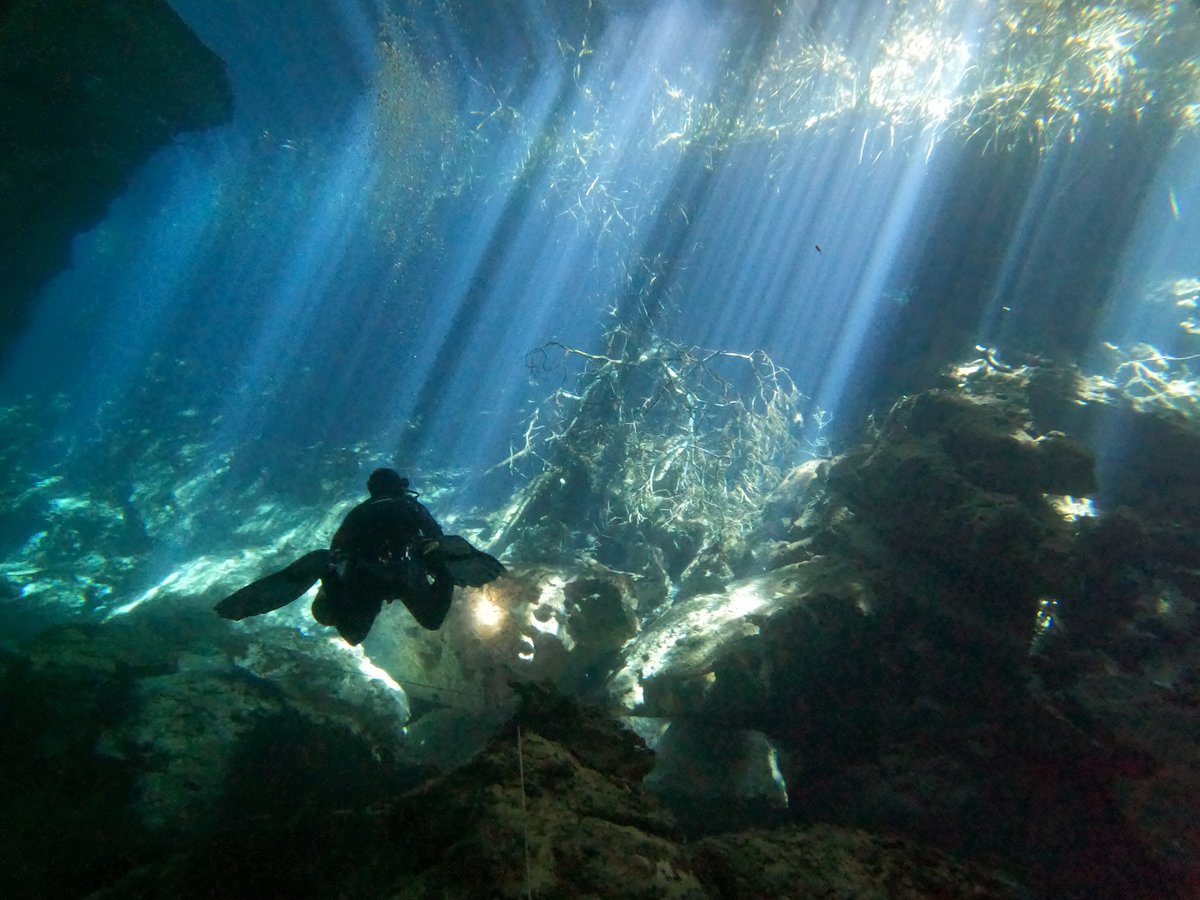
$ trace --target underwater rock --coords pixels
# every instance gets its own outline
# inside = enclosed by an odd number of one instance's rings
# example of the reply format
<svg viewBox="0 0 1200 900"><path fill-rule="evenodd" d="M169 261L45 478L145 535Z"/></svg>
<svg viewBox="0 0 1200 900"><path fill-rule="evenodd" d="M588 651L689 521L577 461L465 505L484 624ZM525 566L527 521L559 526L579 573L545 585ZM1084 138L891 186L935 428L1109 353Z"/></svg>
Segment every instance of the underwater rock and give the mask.
<svg viewBox="0 0 1200 900"><path fill-rule="evenodd" d="M814 555L810 531L806 522L811 502L818 497L828 474L828 460L814 459L790 470L781 482L764 497L759 523L744 539L744 551L737 565L738 574L747 575L802 561Z"/></svg>
<svg viewBox="0 0 1200 900"><path fill-rule="evenodd" d="M1090 495L1096 488L1094 455L1086 446L1057 430L1035 436L1031 429L1030 416L1021 396L968 393L957 390L935 390L922 393L896 405L883 429L886 443L906 443L907 436L932 441L952 460L957 471L979 489L1010 494L1026 499L1042 494Z"/></svg>
<svg viewBox="0 0 1200 900"><path fill-rule="evenodd" d="M1053 431L1037 438L1034 443L1037 450L1038 473L1034 480L1042 492L1055 495L1067 495L1077 497L1085 497L1094 494L1098 488L1094 453L1081 442L1060 432Z"/></svg>
<svg viewBox="0 0 1200 900"><path fill-rule="evenodd" d="M573 646L571 650L574 663L584 679L592 678L598 668L605 668L598 674L603 675L615 664L620 647L638 632L635 601L626 575L602 571L599 577L576 577L562 586L566 624ZM539 607L545 610L545 596L541 595Z"/></svg>
<svg viewBox="0 0 1200 900"><path fill-rule="evenodd" d="M1125 776L1116 781L1115 803L1135 826L1140 837L1165 861L1182 896L1200 896L1200 832L1193 812L1200 807L1200 671L1200 641L1194 637L1188 649L1182 654L1183 668L1149 668L1148 677L1100 669L1085 674L1063 693L1063 701L1085 711L1088 716L1110 732L1121 752L1110 757L1107 764Z"/></svg>
<svg viewBox="0 0 1200 900"><path fill-rule="evenodd" d="M802 692L812 681L793 677L800 671L827 670L831 658L846 655L845 637L857 635L875 602L860 574L836 560L820 557L731 583L724 591L680 601L628 644L623 652L626 665L609 679L610 698L628 713L649 716L699 716L754 729L774 718L775 690L790 685Z"/></svg>
<svg viewBox="0 0 1200 900"><path fill-rule="evenodd" d="M182 832L171 837L191 837L208 832L218 825L225 788L238 749L263 722L284 713L285 703L270 683L249 678L232 667L220 667L206 671L200 669L138 679L131 687L127 716L102 732L95 745L96 754L131 766L134 770L134 796L129 809L149 833Z"/></svg>
<svg viewBox="0 0 1200 900"><path fill-rule="evenodd" d="M1169 898L1190 896L1174 887L1178 870L1153 843L1151 836L1121 807L1120 795L1146 779L1148 758L1082 713L1077 705L1056 703L1022 692L1019 681L1004 690L985 666L969 669L970 648L938 662L948 670L940 683L903 684L921 673L918 667L897 674L901 683L878 695L878 749L872 755L823 772L810 766L807 781L788 770L786 754L780 753L792 805L808 819L902 836L970 859L991 860L1035 888L1038 896ZM890 672L914 646L913 636L901 634L883 666Z"/></svg>
<svg viewBox="0 0 1200 900"><path fill-rule="evenodd" d="M1057 685L1112 667L1095 649L1129 644L1126 665L1156 665L1155 675L1185 688L1192 681L1153 649L1152 635L1168 634L1177 647L1194 639L1183 603L1172 602L1178 613L1155 624L1146 615L1152 586L1179 599L1185 566L1155 567L1142 518L1129 511L1088 520L1082 496L1096 491L1095 457L1075 437L1031 427L1024 383L1016 378L927 393L903 400L869 440L807 473L794 473L794 487L774 493L755 536L760 542L740 563L748 570L768 569L708 594L683 600L653 621L625 649L626 665L609 682L613 700L626 710L696 727L760 732L773 748L790 821L819 821L902 836L971 858L998 860L1044 896L1165 897L1188 895L1172 888L1180 860L1153 848L1164 830L1147 829L1121 799L1148 784L1147 756L1069 696L1041 693L1035 672ZM651 778L687 829L713 827L664 776ZM679 773L702 773L711 750L699 741L663 747ZM1058 643L1031 643L1038 620L1079 653L1073 677ZM723 784L697 775L694 798ZM1072 617L1092 654L1078 649ZM767 823L779 814L759 809Z"/></svg>
<svg viewBox="0 0 1200 900"><path fill-rule="evenodd" d="M515 720L516 724L537 729L544 736L570 747L572 752L585 764L620 780L632 783L641 782L653 767L653 754L647 747L643 739L599 708L563 694L543 684L529 683L514 686L521 702Z"/></svg>
<svg viewBox="0 0 1200 900"><path fill-rule="evenodd" d="M733 832L690 845L678 837L672 819L640 784L651 758L637 738L598 711L538 686L525 686L519 714L490 741L485 751L462 767L419 788L340 815L334 828L306 819L303 827L269 830L258 839L259 847L273 841L276 852L247 865L251 848L226 843L218 857L211 847L126 881L120 888L197 893L210 884L229 896L252 884L259 894L286 895L301 885L308 895L474 898L542 897L713 898L796 896L797 884L838 890L840 896L948 896L1011 898L1027 896L1014 882L910 843L827 826Z"/></svg>
<svg viewBox="0 0 1200 900"><path fill-rule="evenodd" d="M831 467L824 519L829 522L837 506L843 504L860 520L868 523L875 539L858 547L842 547L842 553L866 558L888 574L890 584L918 596L936 590L942 605L1020 643L1028 640L1040 596L1055 589L1071 539L1071 527L1044 497L1058 488L1092 484L1090 456L1072 442L1056 437L1039 442L1022 429L1028 415L1013 399L979 398L934 390L898 403L876 439L841 456ZM1074 461L1068 476L1062 475L1063 459Z"/></svg>
<svg viewBox="0 0 1200 900"><path fill-rule="evenodd" d="M372 720L371 699L347 720L339 710L325 717L316 697L330 685L302 662L288 663L288 647L241 655L280 680L278 684L223 661L221 653L179 653L197 637L191 630L155 645L140 626L54 631L26 654L0 656L10 794L0 821L21 862L0 874L7 896L295 896L492 898L525 896L680 897L795 896L794 885L831 886L850 896L926 895L1024 897L1012 883L909 843L826 826L724 834L692 845L680 840L674 820L642 785L654 760L640 739L599 710L538 685L518 685L521 708L476 757L421 787L389 763L386 748L372 747L361 724ZM746 761L761 760L766 739L752 737L741 744ZM305 705L291 699L307 675L313 695ZM765 771L748 772L746 786L765 785Z"/></svg>
<svg viewBox="0 0 1200 900"><path fill-rule="evenodd" d="M687 867L684 847L673 838L672 822L640 785L651 758L637 737L594 709L537 686L524 686L522 711L494 736L483 753L451 773L403 795L380 796L378 804L348 812L324 840L324 824L308 819L293 852L285 845L249 879L233 846L223 860L196 854L176 877L190 889L219 861L235 878L221 882L224 893L237 892L244 883L278 895L297 883L290 868L297 863L307 870L306 888L309 895L481 898L537 896L706 897ZM319 840L320 855L307 852Z"/></svg>
<svg viewBox="0 0 1200 900"><path fill-rule="evenodd" d="M1126 626L1138 612L1138 600L1150 587L1152 546L1144 523L1131 509L1119 508L1100 516L1086 518L1078 524L1079 533L1072 552L1072 566L1087 589L1078 596L1071 596L1065 615L1066 625L1057 639L1070 647L1113 652L1128 634Z"/></svg>
<svg viewBox="0 0 1200 900"><path fill-rule="evenodd" d="M853 897L857 900L918 900L931 897L995 899L1033 898L1034 894L1001 873L961 863L944 854L895 838L882 838L862 831L828 826L745 832L704 838L691 850L692 864L709 896L723 898Z"/></svg>
<svg viewBox="0 0 1200 900"><path fill-rule="evenodd" d="M274 646L252 642L221 644L224 630L179 609L133 614L111 625L58 627L6 652L0 678L0 699L7 719L3 742L9 781L19 799L4 803L0 823L22 863L0 874L0 888L6 896L85 896L175 846L197 846L279 824L281 817L324 815L344 804L358 804L416 783L396 758L407 710L401 694L361 674L350 652L287 641L274 629L264 635Z"/></svg>
<svg viewBox="0 0 1200 900"><path fill-rule="evenodd" d="M1099 481L1094 491L1079 490L1083 485L1058 484L1059 491L1046 487L1047 492L1095 496L1097 505L1110 514L1123 507L1141 517L1151 531L1152 558L1168 566L1200 566L1200 484L1195 477L1195 460L1200 454L1200 427L1168 402L1194 393L1184 379L1167 385L1164 402L1148 402L1128 385L1096 376L1085 378L1072 366L1022 367L1006 374L987 367L965 367L960 389L976 396L1001 394L1029 407L1034 426L1048 440L1064 433L1073 436L1064 440L1094 446L1099 456ZM1042 465L1046 473L1078 471L1079 450L1060 441ZM1150 356L1158 353L1152 348L1146 348Z"/></svg>
<svg viewBox="0 0 1200 900"><path fill-rule="evenodd" d="M11 0L0 13L0 119L5 122L4 151L0 156L0 233L6 234L6 249L0 260L0 309L5 326L0 343L5 343L25 320L24 307L43 283L68 263L72 238L97 222L137 168L179 132L214 127L230 117L233 99L222 62L204 46L165 1L155 0L110 0L82 3L64 0Z"/></svg>
<svg viewBox="0 0 1200 900"><path fill-rule="evenodd" d="M1196 460L1200 458L1200 428L1177 414L1151 411L1142 413L1128 412L1114 418L1111 426L1122 442L1122 450L1101 492L1101 498L1109 509L1124 506L1134 511L1144 520L1156 559L1171 566L1200 567L1200 479L1196 475Z"/></svg>
<svg viewBox="0 0 1200 900"><path fill-rule="evenodd" d="M702 833L711 829L713 822L720 821L723 831L765 824L778 817L788 805L787 791L776 761L777 751L767 736L758 731L739 729L701 720L678 719L670 723L655 745L655 768L645 779L645 786L664 801L685 832Z"/></svg>
<svg viewBox="0 0 1200 900"><path fill-rule="evenodd" d="M683 571L680 577L676 602L694 595L719 591L734 577L729 561L730 554L722 543L707 545L701 549Z"/></svg>
<svg viewBox="0 0 1200 900"><path fill-rule="evenodd" d="M465 706L448 706L424 710L406 728L405 738L396 748L397 755L408 768L426 773L431 778L458 768L483 751L499 725L498 714L509 710L510 704L489 715L487 711Z"/></svg>
<svg viewBox="0 0 1200 900"><path fill-rule="evenodd" d="M706 522L692 517L664 522L653 519L643 524L634 542L644 541L651 546L659 548L662 552L667 572L675 582L683 579L687 570L695 564L701 554L708 546L710 528Z"/></svg>
<svg viewBox="0 0 1200 900"><path fill-rule="evenodd" d="M129 857L147 838L136 817L124 814L134 799L136 769L95 752L103 729L119 721L128 702L130 679L113 677L110 667L45 663L19 650L5 650L0 656L0 706L4 711L4 728L0 730L0 750L5 761L5 793L0 805L0 830L4 835L4 865L0 866L0 893L9 897L78 897L122 876L131 864ZM69 640L89 646L87 634L72 633Z"/></svg>
<svg viewBox="0 0 1200 900"><path fill-rule="evenodd" d="M780 483L764 497L762 517L767 521L792 519L808 503L814 492L823 482L828 473L828 461L823 459L813 459L791 469Z"/></svg>
<svg viewBox="0 0 1200 900"><path fill-rule="evenodd" d="M306 635L289 628L279 628L247 642L246 650L233 658L235 666L275 685L290 704L302 710L316 721L325 721L359 732L382 751L399 740L410 715L408 699L402 687L369 662L360 649L351 647L338 637Z"/></svg>
<svg viewBox="0 0 1200 900"><path fill-rule="evenodd" d="M481 588L460 590L440 631L423 633L404 617L384 618L364 644L373 661L402 681L409 678L448 690L441 702L455 702L449 695L477 698L478 705L491 706L508 693L507 682L550 682L569 692L583 694L600 689L608 673L619 665L619 649L639 630L634 578L583 558L572 564L510 565L507 576Z"/></svg>

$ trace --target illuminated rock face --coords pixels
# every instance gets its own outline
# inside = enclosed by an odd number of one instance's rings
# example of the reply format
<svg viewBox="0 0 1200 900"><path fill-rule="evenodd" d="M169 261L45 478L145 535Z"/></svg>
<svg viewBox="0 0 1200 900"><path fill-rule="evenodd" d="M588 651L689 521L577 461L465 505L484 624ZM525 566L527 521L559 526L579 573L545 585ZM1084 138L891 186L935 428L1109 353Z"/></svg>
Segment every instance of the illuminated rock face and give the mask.
<svg viewBox="0 0 1200 900"><path fill-rule="evenodd" d="M216 126L231 116L232 98L222 62L201 43L164 0L122 0L80 3L69 0L15 0L0 10L0 117L5 123L0 155L0 233L5 234L5 251L0 257L0 304L5 332L0 334L0 346L12 336L8 329L24 320L24 307L41 285L68 262L72 238L99 221L134 171L177 133Z"/></svg>
<svg viewBox="0 0 1200 900"><path fill-rule="evenodd" d="M823 821L901 835L965 854L996 857L1047 895L1086 890L1097 896L1174 896L1166 883L1193 877L1194 865L1172 850L1146 849L1179 824L1172 811L1156 817L1145 797L1196 793L1176 762L1192 755L1179 741L1195 724L1153 694L1164 686L1177 691L1195 654L1193 610L1177 542L1154 540L1134 510L1105 508L1099 517L1087 497L1098 493L1094 456L1074 435L1093 433L1132 413L1118 398L1078 405L1078 380L1050 369L997 370L980 362L955 388L926 392L903 400L866 440L839 457L796 471L768 498L740 575L718 590L680 600L647 625L623 650L623 665L609 681L610 699L637 717L639 730L658 740L659 760L650 780L684 828L706 833L715 817ZM1116 673L1118 666L1151 670L1159 688L1148 677ZM1170 635L1177 652L1147 638L1147 633ZM1146 462L1124 477L1144 485ZM1172 533L1182 534L1186 515L1176 514ZM1171 454L1164 454L1159 473L1172 473ZM1149 430L1159 418L1133 415Z"/></svg>
<svg viewBox="0 0 1200 900"><path fill-rule="evenodd" d="M510 566L506 576L481 588L460 589L444 625L437 633L417 628L406 615L387 616L364 645L371 658L402 681L411 676L437 688L414 689L436 702L486 709L509 698L508 683L550 683L565 691L583 695L599 693L609 672L619 664L620 649L639 629L634 579L592 561L580 560L573 563Z"/></svg>

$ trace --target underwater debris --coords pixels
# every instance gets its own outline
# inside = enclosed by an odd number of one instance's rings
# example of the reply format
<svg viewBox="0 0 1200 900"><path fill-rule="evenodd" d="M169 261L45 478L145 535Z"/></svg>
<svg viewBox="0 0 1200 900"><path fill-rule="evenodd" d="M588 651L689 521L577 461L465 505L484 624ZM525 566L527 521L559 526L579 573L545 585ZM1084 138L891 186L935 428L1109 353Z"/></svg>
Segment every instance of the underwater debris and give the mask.
<svg viewBox="0 0 1200 900"><path fill-rule="evenodd" d="M1200 354L1177 356L1164 354L1149 344L1141 343L1135 344L1126 351L1112 343L1104 343L1104 349L1108 352L1112 367L1107 377L1101 376L1103 386L1127 398L1134 408L1143 412L1156 410L1182 413L1193 419L1200 417L1200 375L1194 374L1192 368L1200 359Z"/></svg>
<svg viewBox="0 0 1200 900"><path fill-rule="evenodd" d="M861 60L837 38L815 32L803 16L786 15L757 66L719 66L715 86L702 77L703 67L687 64L658 74L649 97L609 97L584 89L556 125L530 134L526 166L531 170L551 169L551 192L573 218L600 234L615 215L631 227L656 212L639 206L637 183L612 175L612 153L646 156L687 153L711 161L739 143L774 143L834 130L854 117L862 131L862 157L867 158L867 143L891 149L915 141L927 155L941 135L952 134L1001 150L1027 141L1043 151L1060 140L1073 141L1086 118L1160 119L1194 129L1200 122L1200 18L1186 5L1157 0L1116 0L1093 4L1009 0L990 5L974 33L961 34L956 5L944 0L903 4L887 21L876 52ZM644 108L648 127L632 145L615 139L613 109ZM590 50L587 61L565 52L563 61L577 83L595 58ZM586 34L563 43L586 45ZM641 171L641 165L625 164L626 171Z"/></svg>
<svg viewBox="0 0 1200 900"><path fill-rule="evenodd" d="M781 481L786 466L803 457L800 407L804 398L786 372L761 351L744 353L685 346L655 334L640 339L625 325L615 325L606 333L603 352L591 353L552 342L531 355L531 366L548 367L549 353L581 364L572 389L557 388L531 418L524 444L496 467L533 468L532 479L519 491L508 513L510 522L491 545L496 553L519 541L522 554L536 559L547 551L541 536L548 519L597 532L602 545L657 544L668 554L668 568L678 576L705 546L731 547L750 530L763 495Z"/></svg>

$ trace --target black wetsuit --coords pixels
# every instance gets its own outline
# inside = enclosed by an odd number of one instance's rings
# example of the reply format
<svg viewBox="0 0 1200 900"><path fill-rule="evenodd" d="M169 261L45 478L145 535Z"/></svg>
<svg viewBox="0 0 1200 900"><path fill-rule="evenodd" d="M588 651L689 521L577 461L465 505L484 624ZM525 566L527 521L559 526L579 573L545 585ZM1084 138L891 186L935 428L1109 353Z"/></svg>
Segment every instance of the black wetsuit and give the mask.
<svg viewBox="0 0 1200 900"><path fill-rule="evenodd" d="M448 612L455 583L441 572L431 572L423 551L425 545L442 537L443 531L425 507L407 493L370 499L351 509L331 540L329 569L322 577L322 585L311 611L319 623L336 626L348 643L357 644L367 636L384 600L400 599L423 628L438 629Z"/></svg>

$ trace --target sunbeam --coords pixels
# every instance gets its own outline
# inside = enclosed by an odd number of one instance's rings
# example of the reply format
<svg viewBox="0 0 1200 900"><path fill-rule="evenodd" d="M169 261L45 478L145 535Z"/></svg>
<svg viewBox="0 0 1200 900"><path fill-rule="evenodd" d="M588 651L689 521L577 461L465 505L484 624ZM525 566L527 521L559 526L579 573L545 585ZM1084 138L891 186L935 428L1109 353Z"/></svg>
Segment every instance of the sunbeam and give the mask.
<svg viewBox="0 0 1200 900"><path fill-rule="evenodd" d="M0 821L19 866L0 867L4 896L772 896L1189 897L1200 884L1195 747L1200 615L1200 8L1163 0L259 0L7 0L0 18L0 380L0 689L12 785Z"/></svg>

